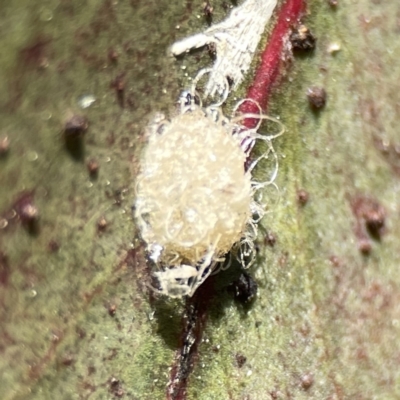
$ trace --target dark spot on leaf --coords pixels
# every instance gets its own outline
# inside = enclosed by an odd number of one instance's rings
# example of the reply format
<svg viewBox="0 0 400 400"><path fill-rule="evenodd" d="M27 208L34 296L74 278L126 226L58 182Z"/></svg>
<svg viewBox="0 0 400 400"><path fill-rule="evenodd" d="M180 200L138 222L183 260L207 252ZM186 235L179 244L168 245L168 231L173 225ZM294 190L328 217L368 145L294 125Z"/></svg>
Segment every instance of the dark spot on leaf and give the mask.
<svg viewBox="0 0 400 400"><path fill-rule="evenodd" d="M313 385L314 381L313 375L309 373L307 373L301 377L301 387L305 390L307 390Z"/></svg>
<svg viewBox="0 0 400 400"><path fill-rule="evenodd" d="M110 48L108 52L108 58L111 62L116 63L118 59L119 55L117 51L113 48Z"/></svg>
<svg viewBox="0 0 400 400"><path fill-rule="evenodd" d="M27 191L20 194L13 204L13 209L14 209L23 225L27 230L30 234L35 235L39 233L39 228L38 224L39 216L39 211L34 202L34 191Z"/></svg>
<svg viewBox="0 0 400 400"><path fill-rule="evenodd" d="M8 258L5 253L4 253L0 251L0 285L5 286L8 284L10 273L10 267Z"/></svg>
<svg viewBox="0 0 400 400"><path fill-rule="evenodd" d="M86 166L88 171L91 178L98 178L99 164L96 159L91 159L87 162Z"/></svg>
<svg viewBox="0 0 400 400"><path fill-rule="evenodd" d="M116 95L118 104L122 108L124 107L125 93L126 81L125 77L125 73L122 73L116 76L116 77L111 83L110 87L115 90Z"/></svg>
<svg viewBox="0 0 400 400"><path fill-rule="evenodd" d="M305 25L301 25L294 29L289 38L292 45L294 51L310 51L314 50L316 42L316 38L311 32Z"/></svg>
<svg viewBox="0 0 400 400"><path fill-rule="evenodd" d="M3 157L8 154L10 142L9 137L6 135L0 137L0 158Z"/></svg>
<svg viewBox="0 0 400 400"><path fill-rule="evenodd" d="M308 192L303 189L299 189L297 192L297 199L298 203L302 206L306 205L309 199L309 195Z"/></svg>
<svg viewBox="0 0 400 400"><path fill-rule="evenodd" d="M325 106L326 102L327 96L325 89L321 87L315 86L308 88L307 93L307 97L310 105L313 110L317 110L321 109Z"/></svg>
<svg viewBox="0 0 400 400"><path fill-rule="evenodd" d="M20 61L24 66L36 68L42 66L46 57L48 45L50 44L51 40L50 38L40 37L36 37L32 42L32 43L20 50Z"/></svg>
<svg viewBox="0 0 400 400"><path fill-rule="evenodd" d="M375 199L371 197L362 195L356 195L351 201L351 205L354 216L355 214L356 220L355 233L358 240L358 246L360 251L364 254L369 254L372 249L372 244L370 238L380 242L386 230L385 227L386 211L382 205Z"/></svg>
<svg viewBox="0 0 400 400"><path fill-rule="evenodd" d="M238 367L241 368L243 367L247 360L247 359L243 354L239 353L237 353L235 357L235 360Z"/></svg>
<svg viewBox="0 0 400 400"><path fill-rule="evenodd" d="M114 317L116 313L117 308L115 304L113 304L108 307L108 312L110 316Z"/></svg>
<svg viewBox="0 0 400 400"><path fill-rule="evenodd" d="M65 123L64 128L64 136L66 149L73 158L78 161L82 161L84 157L84 144L83 137L87 130L89 125L87 118L81 115L74 114L69 117Z"/></svg>
<svg viewBox="0 0 400 400"><path fill-rule="evenodd" d="M235 300L243 304L249 303L256 296L258 289L258 285L250 275L246 272L242 272L237 280L236 280L229 285L228 290L233 293Z"/></svg>
<svg viewBox="0 0 400 400"><path fill-rule="evenodd" d="M72 115L66 120L64 128L64 132L66 136L81 136L87 131L89 124L87 118L81 115L73 114L75 115Z"/></svg>
<svg viewBox="0 0 400 400"><path fill-rule="evenodd" d="M274 247L276 243L276 236L272 232L268 232L265 237L264 239L264 243L269 246L272 247Z"/></svg>
<svg viewBox="0 0 400 400"><path fill-rule="evenodd" d="M117 397L122 397L125 393L121 386L121 383L117 378L113 377L110 380L109 389L110 387L110 393Z"/></svg>
<svg viewBox="0 0 400 400"><path fill-rule="evenodd" d="M53 240L50 240L48 244L48 248L51 253L54 253L58 251L60 247L60 245L56 240L52 239Z"/></svg>
<svg viewBox="0 0 400 400"><path fill-rule="evenodd" d="M68 354L64 356L61 361L61 364L66 367L71 366L75 361L72 355L70 354Z"/></svg>

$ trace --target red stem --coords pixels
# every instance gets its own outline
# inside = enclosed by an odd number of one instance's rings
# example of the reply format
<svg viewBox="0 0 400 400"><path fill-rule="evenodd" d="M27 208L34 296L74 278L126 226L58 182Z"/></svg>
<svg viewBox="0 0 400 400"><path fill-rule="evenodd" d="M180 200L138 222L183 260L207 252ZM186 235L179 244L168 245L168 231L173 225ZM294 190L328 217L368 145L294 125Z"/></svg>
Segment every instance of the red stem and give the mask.
<svg viewBox="0 0 400 400"><path fill-rule="evenodd" d="M262 54L261 63L257 69L253 83L248 89L247 94L247 98L254 100L266 111L272 88L280 74L280 65L284 55L285 47L291 27L297 24L303 13L304 9L304 0L287 0L282 6L278 13L278 19L267 44L265 49ZM253 102L245 102L240 108L240 112L245 113L254 113L259 114L259 109ZM258 121L254 119L246 119L243 124L248 128L253 128Z"/></svg>

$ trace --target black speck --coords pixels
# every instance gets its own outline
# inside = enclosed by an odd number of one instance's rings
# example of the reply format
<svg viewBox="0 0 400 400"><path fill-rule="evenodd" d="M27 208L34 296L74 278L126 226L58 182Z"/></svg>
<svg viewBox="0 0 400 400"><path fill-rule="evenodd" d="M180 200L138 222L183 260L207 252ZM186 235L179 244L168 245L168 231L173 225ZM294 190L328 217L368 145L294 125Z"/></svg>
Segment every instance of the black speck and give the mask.
<svg viewBox="0 0 400 400"><path fill-rule="evenodd" d="M254 279L246 272L242 272L238 279L233 282L229 287L229 290L233 292L234 298L239 302L243 304L249 303L257 294L258 286Z"/></svg>
<svg viewBox="0 0 400 400"><path fill-rule="evenodd" d="M299 27L293 30L290 36L290 41L294 51L310 51L314 50L316 43L316 38L311 32L305 25L300 25Z"/></svg>

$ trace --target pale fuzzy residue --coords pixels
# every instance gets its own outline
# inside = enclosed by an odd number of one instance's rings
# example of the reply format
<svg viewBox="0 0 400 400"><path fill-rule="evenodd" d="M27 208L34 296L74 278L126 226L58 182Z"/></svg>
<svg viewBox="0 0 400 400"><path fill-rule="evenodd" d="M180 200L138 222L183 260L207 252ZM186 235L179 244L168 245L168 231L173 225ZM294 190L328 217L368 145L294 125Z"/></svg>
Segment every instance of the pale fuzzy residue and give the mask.
<svg viewBox="0 0 400 400"><path fill-rule="evenodd" d="M245 155L242 151L237 140L224 127L207 119L199 108L192 112L180 115L166 125L162 134L151 135L142 164L142 174L139 179L137 206L140 215L148 214L145 223L141 218L142 235L147 243L157 243L165 249L162 258L165 264L178 265L189 259L194 265L200 261L211 247L221 256L228 252L234 243L240 240L250 217L250 206L252 199L250 176L244 170Z"/></svg>
<svg viewBox="0 0 400 400"><path fill-rule="evenodd" d="M246 73L249 69L257 47L263 33L277 3L277 0L246 0L243 4L235 8L225 20L218 24L213 25L205 31L186 38L177 42L172 45L171 50L172 54L177 55L181 54L194 48L198 48L210 44L214 44L216 48L216 59L209 77L206 87L206 95L212 95L221 94L225 90L227 77L233 81L232 89L235 90L243 80Z"/></svg>
<svg viewBox="0 0 400 400"><path fill-rule="evenodd" d="M158 113L147 129L149 140L136 183L135 217L142 237L147 244L147 253L158 269L154 274L158 282L158 288L151 287L157 292L173 297L191 296L210 274L227 267L222 264L227 254L231 253L246 269L255 261L254 242L257 235L257 224L264 214L266 205L262 199L262 189L273 184L278 170L278 159L271 141L282 134L284 129L280 121L262 114L237 114L237 109L245 100L238 102L231 117L226 117L219 106L214 104L204 108L193 100L196 91L194 86L186 102L182 101L179 113L170 120ZM257 163L263 159L272 161L271 175L264 181L253 180L252 172ZM260 135L258 131L262 119L269 119L279 124L281 131L273 135ZM245 168L247 158L255 140L262 140L266 146L265 152ZM256 128L247 128L241 124L245 118L254 118L259 120Z"/></svg>
<svg viewBox="0 0 400 400"><path fill-rule="evenodd" d="M137 180L137 194L135 215L143 238L147 244L150 257L163 270L155 273L160 285L160 292L175 297L193 294L196 289L213 270L217 262L223 260L234 244L239 242L244 236L251 217L253 198L253 192L250 173L246 173L243 167L246 157L240 146L240 142L226 125L207 116L202 108L192 105L188 110L169 121L159 121L156 132L151 134L142 164L142 171Z"/></svg>

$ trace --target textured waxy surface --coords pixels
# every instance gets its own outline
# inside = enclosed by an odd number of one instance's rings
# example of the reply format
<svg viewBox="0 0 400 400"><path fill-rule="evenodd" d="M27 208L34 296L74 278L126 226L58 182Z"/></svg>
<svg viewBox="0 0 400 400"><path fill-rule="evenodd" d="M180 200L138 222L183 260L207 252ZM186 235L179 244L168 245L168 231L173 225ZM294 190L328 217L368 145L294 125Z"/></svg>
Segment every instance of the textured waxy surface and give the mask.
<svg viewBox="0 0 400 400"><path fill-rule="evenodd" d="M163 247L161 259L167 265L178 265L184 262L194 266L210 251L214 253L213 259L221 257L231 249L232 245L240 240L244 233L251 214L252 193L250 175L244 171L245 153L241 150L239 140L234 137L229 127L216 122L196 106L195 110L178 115L162 126L162 133L152 133L141 164L141 173L138 178L136 213L139 222L143 239L150 244L155 243Z"/></svg>

